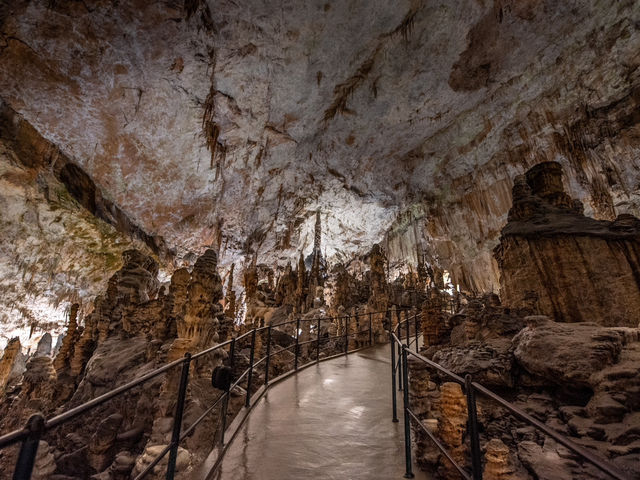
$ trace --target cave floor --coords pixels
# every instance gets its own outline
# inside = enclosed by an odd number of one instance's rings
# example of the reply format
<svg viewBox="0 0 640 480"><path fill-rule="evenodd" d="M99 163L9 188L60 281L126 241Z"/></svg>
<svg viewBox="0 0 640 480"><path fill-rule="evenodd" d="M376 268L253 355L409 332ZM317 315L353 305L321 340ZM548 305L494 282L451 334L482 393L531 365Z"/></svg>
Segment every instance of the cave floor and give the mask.
<svg viewBox="0 0 640 480"><path fill-rule="evenodd" d="M400 423L391 422L390 347L386 344L314 365L273 386L255 406L231 444L214 479L223 480L254 480L318 478L323 479L402 479L404 472L404 456L402 412L399 408ZM415 479L430 478L414 466ZM403 404L400 394L397 403Z"/></svg>

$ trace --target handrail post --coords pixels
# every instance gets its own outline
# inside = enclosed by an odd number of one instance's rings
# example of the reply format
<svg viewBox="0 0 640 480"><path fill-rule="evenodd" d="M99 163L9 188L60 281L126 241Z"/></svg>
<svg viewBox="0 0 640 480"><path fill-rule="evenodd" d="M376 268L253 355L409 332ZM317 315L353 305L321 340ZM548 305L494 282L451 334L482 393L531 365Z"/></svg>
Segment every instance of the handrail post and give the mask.
<svg viewBox="0 0 640 480"><path fill-rule="evenodd" d="M395 424L399 421L397 417L397 411L396 376L396 366L395 341L392 333L390 330L389 337L390 335L391 353L391 367L392 389L392 420Z"/></svg>
<svg viewBox="0 0 640 480"><path fill-rule="evenodd" d="M372 324L372 312L369 312L369 345L372 346L373 344ZM395 389L395 386L394 387Z"/></svg>
<svg viewBox="0 0 640 480"><path fill-rule="evenodd" d="M223 406L221 432L221 444L224 445L224 440L226 427L228 406L229 402L230 392L230 386L233 381L233 375L236 339L233 338L230 345L229 360L230 373L231 379L230 384L225 393L225 401Z"/></svg>
<svg viewBox="0 0 640 480"><path fill-rule="evenodd" d="M184 412L189 373L191 360L191 355L188 351L184 356L184 362L182 366L176 406L174 417L171 444L166 474L166 480L173 480L175 472L177 458L180 439L181 426Z"/></svg>
<svg viewBox="0 0 640 480"><path fill-rule="evenodd" d="M477 420L477 412L475 394L474 388L473 388L471 375L467 374L465 377L465 391L467 399L468 419L468 425L470 436L471 455L472 465L472 474L473 480L482 480L482 469L481 456Z"/></svg>
<svg viewBox="0 0 640 480"><path fill-rule="evenodd" d="M265 385L268 385L269 377L270 358L271 350L271 329L272 329L271 325L269 325L267 331L267 345L266 349L265 372L265 382L264 380Z"/></svg>
<svg viewBox="0 0 640 480"><path fill-rule="evenodd" d="M26 428L29 432L27 438L22 442L13 476L13 480L26 480L30 479L33 470L40 439L45 429L45 419L40 413L36 413L29 418L27 422Z"/></svg>
<svg viewBox="0 0 640 480"><path fill-rule="evenodd" d="M418 326L419 328L418 321L418 316L417 312L414 316L415 330L415 341L416 343L415 350L417 354L419 350L419 343Z"/></svg>
<svg viewBox="0 0 640 480"><path fill-rule="evenodd" d="M317 331L316 350L316 363L320 362L319 361L320 347L320 334L321 322L321 318L318 318Z"/></svg>
<svg viewBox="0 0 640 480"><path fill-rule="evenodd" d="M296 324L296 329L295 350L294 370L298 370L299 345L300 322L300 318L298 318Z"/></svg>
<svg viewBox="0 0 640 480"><path fill-rule="evenodd" d="M346 316L345 317L345 329L344 338L345 342L344 353L348 353L349 337L348 338L349 332L348 334L349 322L349 315L348 315Z"/></svg>
<svg viewBox="0 0 640 480"><path fill-rule="evenodd" d="M403 377L402 373L403 363L403 357L401 353L400 347L399 346L398 353L398 391L403 391ZM398 334L400 345L402 344L402 326L403 322L407 322L406 310L403 311L405 320L403 321L401 320L402 316L399 317L398 330Z"/></svg>
<svg viewBox="0 0 640 480"><path fill-rule="evenodd" d="M256 329L254 328L252 332L251 341L251 346L249 364L249 368L247 382L247 386L245 403L245 407L250 407L251 388L252 384L253 368L255 356Z"/></svg>
<svg viewBox="0 0 640 480"><path fill-rule="evenodd" d="M403 390L403 386L402 363L403 357L401 351L399 347L398 354L398 363L397 367L398 369L398 391L402 391ZM398 329L400 336L401 334L401 325L400 323L400 328ZM400 338L400 345L402 341Z"/></svg>
<svg viewBox="0 0 640 480"><path fill-rule="evenodd" d="M403 398L404 402L404 426L405 448L405 463L406 471L403 478L413 478L414 476L412 469L411 447L411 443L409 405L408 369L407 353L408 345L402 345L403 370L402 372L404 384Z"/></svg>
<svg viewBox="0 0 640 480"><path fill-rule="evenodd" d="M411 342L410 338L410 317L411 316L407 315L406 320L406 336L407 334L406 340L406 344L409 346Z"/></svg>

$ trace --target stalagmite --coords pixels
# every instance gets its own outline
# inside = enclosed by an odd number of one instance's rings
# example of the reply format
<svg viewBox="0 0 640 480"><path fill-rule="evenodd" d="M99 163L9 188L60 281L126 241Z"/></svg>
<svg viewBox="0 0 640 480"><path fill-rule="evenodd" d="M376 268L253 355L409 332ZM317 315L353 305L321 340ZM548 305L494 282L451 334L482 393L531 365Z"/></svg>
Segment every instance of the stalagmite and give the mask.
<svg viewBox="0 0 640 480"><path fill-rule="evenodd" d="M230 269L229 274L225 299L225 315L231 319L235 320L236 316L236 296L235 292L233 288L233 277L235 264L232 264Z"/></svg>
<svg viewBox="0 0 640 480"><path fill-rule="evenodd" d="M187 281L188 272L181 272L176 279L176 293L180 292L185 296L180 301L182 308L176 319L177 338L173 343L169 355L171 359L179 358L187 352L195 353L213 345L220 340L219 331L220 325L225 322L223 310L219 302L222 298L222 283L217 271L217 254L212 250L207 250L196 262L190 276Z"/></svg>
<svg viewBox="0 0 640 480"><path fill-rule="evenodd" d="M62 371L70 367L69 363L74 351L75 345L79 337L78 333L77 314L80 306L76 303L71 306L69 314L69 321L65 335L60 348L54 360L54 366L59 376Z"/></svg>
<svg viewBox="0 0 640 480"><path fill-rule="evenodd" d="M305 300L308 293L308 283L306 269L304 259L302 252L301 251L298 263L296 291L295 292L296 303L293 310L297 313L304 313L305 309Z"/></svg>
<svg viewBox="0 0 640 480"><path fill-rule="evenodd" d="M459 384L452 382L446 382L441 385L441 394L438 406L439 412L438 433L443 443L447 446L452 457L458 464L465 465L467 458L467 448L464 442L464 438L467 422L467 404L466 399ZM441 467L445 478L450 479L458 478L459 474L446 458L441 458Z"/></svg>
<svg viewBox="0 0 640 480"><path fill-rule="evenodd" d="M486 443L485 450L485 457L486 461L483 473L483 479L488 480L515 480L527 478L521 474L516 474L516 470L513 466L510 457L509 448L500 440L495 438Z"/></svg>
<svg viewBox="0 0 640 480"><path fill-rule="evenodd" d="M442 293L436 287L430 290L428 298L423 305L421 317L421 328L423 335L423 341L425 346L430 346L439 344L446 335L450 329L448 323L448 319L447 315L444 311L445 305Z"/></svg>
<svg viewBox="0 0 640 480"><path fill-rule="evenodd" d="M22 375L25 367L23 355L21 351L21 346L19 338L15 337L9 341L3 353L2 359L0 361L0 391L5 387L8 382Z"/></svg>
<svg viewBox="0 0 640 480"><path fill-rule="evenodd" d="M373 331L377 342L381 342L386 341L385 327L384 323L385 319L385 315L388 305L388 287L386 277L386 258L380 245L375 244L369 254L370 270L370 296L368 302L368 311L373 313Z"/></svg>

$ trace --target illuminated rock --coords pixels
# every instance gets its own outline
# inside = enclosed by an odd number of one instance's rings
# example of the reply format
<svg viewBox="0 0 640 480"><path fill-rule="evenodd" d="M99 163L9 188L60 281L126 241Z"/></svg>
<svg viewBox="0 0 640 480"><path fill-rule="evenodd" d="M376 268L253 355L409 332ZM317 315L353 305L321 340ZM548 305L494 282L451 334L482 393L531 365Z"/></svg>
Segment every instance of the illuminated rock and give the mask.
<svg viewBox="0 0 640 480"><path fill-rule="evenodd" d="M440 390L441 393L438 405L439 414L438 427L438 434L442 441L447 447L453 459L460 465L465 465L467 461L467 448L464 442L464 438L467 422L467 405L466 398L459 384L452 382L446 382L441 385ZM453 479L459 475L456 469L445 458L441 458L441 470L444 477Z"/></svg>

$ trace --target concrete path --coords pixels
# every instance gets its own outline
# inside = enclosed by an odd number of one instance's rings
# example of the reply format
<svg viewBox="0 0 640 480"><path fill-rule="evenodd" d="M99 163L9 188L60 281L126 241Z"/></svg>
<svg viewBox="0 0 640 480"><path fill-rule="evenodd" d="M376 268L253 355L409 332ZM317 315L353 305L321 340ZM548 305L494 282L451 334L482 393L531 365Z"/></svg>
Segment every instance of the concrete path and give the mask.
<svg viewBox="0 0 640 480"><path fill-rule="evenodd" d="M391 422L391 392L389 344L366 350L312 366L272 387L253 409L228 450L214 479L223 480L338 479L402 479L404 472L404 457L402 411L398 410L400 423ZM415 479L429 478L414 466ZM402 406L402 398L399 394L398 403Z"/></svg>

